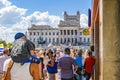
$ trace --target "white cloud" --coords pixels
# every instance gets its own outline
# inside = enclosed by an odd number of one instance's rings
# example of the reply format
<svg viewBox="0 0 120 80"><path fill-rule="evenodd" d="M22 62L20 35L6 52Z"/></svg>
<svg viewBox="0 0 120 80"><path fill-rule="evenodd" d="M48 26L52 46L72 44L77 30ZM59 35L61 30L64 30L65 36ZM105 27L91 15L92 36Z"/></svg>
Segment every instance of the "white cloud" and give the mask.
<svg viewBox="0 0 120 80"><path fill-rule="evenodd" d="M33 14L24 18L25 19L28 21L33 21L30 23L40 25L51 25L51 27L57 27L58 24L61 19L60 17L52 15L48 15L50 14L48 12L44 12L42 13L38 11L35 11Z"/></svg>
<svg viewBox="0 0 120 80"><path fill-rule="evenodd" d="M80 17L80 23L81 27L85 27L83 28L88 27L88 16L85 14L81 14Z"/></svg>
<svg viewBox="0 0 120 80"><path fill-rule="evenodd" d="M63 19L58 16L48 14L50 13L48 12L43 12L35 11L33 14L26 16L25 17L27 9L17 7L17 6L10 4L12 3L7 0L0 0L0 38L4 39L2 40L8 40L6 41L11 42L15 39L14 38L15 33L20 32L26 32L29 26L30 27L32 22L32 24L43 25L49 25L53 27L57 27L59 23L60 19L61 20ZM81 27L87 27L87 15L83 14L81 14L80 19Z"/></svg>
<svg viewBox="0 0 120 80"><path fill-rule="evenodd" d="M11 4L12 3L7 0L0 0L0 9L6 7L6 6L10 6Z"/></svg>
<svg viewBox="0 0 120 80"><path fill-rule="evenodd" d="M14 33L15 32L13 28L15 27L12 27L16 24L17 24L21 21L21 17L24 16L27 10L27 9L22 8L18 8L17 6L10 4L12 3L7 0L0 0L0 38L4 39L2 40L13 41L13 37Z"/></svg>
<svg viewBox="0 0 120 80"><path fill-rule="evenodd" d="M2 8L0 11L0 24L5 25L3 26L8 26L14 24L21 19L21 16L25 15L26 11L27 10L22 8L18 8L15 6L9 6Z"/></svg>

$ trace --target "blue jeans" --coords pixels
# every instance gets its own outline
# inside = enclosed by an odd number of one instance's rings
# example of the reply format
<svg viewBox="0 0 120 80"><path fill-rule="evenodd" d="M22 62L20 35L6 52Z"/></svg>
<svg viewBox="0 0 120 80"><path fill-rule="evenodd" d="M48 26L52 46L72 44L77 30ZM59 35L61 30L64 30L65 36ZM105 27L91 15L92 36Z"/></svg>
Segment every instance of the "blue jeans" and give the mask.
<svg viewBox="0 0 120 80"><path fill-rule="evenodd" d="M86 71L86 80L90 80L91 74L92 73L87 73Z"/></svg>

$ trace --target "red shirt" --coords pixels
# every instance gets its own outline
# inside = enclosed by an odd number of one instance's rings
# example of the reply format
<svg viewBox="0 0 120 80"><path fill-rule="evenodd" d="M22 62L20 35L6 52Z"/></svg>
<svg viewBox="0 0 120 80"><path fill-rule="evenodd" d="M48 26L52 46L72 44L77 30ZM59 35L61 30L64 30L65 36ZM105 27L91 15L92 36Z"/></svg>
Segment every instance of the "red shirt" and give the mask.
<svg viewBox="0 0 120 80"><path fill-rule="evenodd" d="M94 64L95 64L95 58L93 57L87 57L85 60L85 68L87 73L92 73Z"/></svg>

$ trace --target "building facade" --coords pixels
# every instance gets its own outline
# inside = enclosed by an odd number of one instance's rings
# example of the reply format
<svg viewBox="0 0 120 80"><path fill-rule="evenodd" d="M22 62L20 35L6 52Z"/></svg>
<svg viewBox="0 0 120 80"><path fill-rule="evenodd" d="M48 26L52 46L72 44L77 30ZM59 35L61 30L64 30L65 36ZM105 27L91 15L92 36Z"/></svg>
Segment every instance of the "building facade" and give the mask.
<svg viewBox="0 0 120 80"><path fill-rule="evenodd" d="M30 40L36 44L36 46L38 45L39 47L39 44L46 45L50 44L51 42L54 46L55 45L59 46L61 44L65 45L69 45L69 44L73 46L84 45L90 45L91 41L91 39L90 35L87 35L83 34L83 30L86 28L81 28L80 25L80 15L79 10L76 15L68 15L66 11L64 13L64 20L60 20L59 25L58 23L58 28L54 28L48 25L32 25L31 28L28 29L27 36Z"/></svg>

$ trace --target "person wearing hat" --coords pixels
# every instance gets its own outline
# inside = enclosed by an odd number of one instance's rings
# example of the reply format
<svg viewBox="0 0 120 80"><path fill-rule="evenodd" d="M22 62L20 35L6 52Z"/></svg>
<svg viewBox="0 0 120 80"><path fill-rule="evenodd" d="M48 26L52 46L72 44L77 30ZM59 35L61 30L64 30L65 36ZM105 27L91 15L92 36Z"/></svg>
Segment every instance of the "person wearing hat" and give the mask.
<svg viewBox="0 0 120 80"><path fill-rule="evenodd" d="M7 71L3 74L3 77L7 79L5 80L41 80L42 76L42 69L40 59L37 58L35 54L35 46L31 41L27 39L24 33L17 33L14 38L15 38L15 42L14 40L11 52L11 58L12 60L8 63L8 65ZM11 65L9 65L9 64L13 64Z"/></svg>

